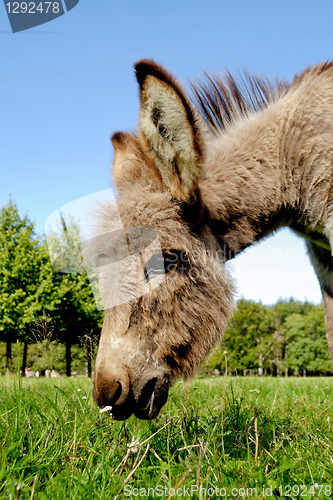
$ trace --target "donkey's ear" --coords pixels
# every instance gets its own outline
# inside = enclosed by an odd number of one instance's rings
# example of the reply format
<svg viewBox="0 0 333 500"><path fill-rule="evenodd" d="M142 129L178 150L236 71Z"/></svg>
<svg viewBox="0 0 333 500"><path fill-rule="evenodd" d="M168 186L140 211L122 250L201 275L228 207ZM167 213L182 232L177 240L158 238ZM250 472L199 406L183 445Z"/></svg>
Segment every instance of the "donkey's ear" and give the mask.
<svg viewBox="0 0 333 500"><path fill-rule="evenodd" d="M152 61L142 60L135 65L136 74L140 87L140 129L146 140L156 165L159 170L164 182L169 188L175 198L184 201L189 200L196 188L201 170L200 166L201 154L199 130L196 124L195 114L182 88L169 73Z"/></svg>

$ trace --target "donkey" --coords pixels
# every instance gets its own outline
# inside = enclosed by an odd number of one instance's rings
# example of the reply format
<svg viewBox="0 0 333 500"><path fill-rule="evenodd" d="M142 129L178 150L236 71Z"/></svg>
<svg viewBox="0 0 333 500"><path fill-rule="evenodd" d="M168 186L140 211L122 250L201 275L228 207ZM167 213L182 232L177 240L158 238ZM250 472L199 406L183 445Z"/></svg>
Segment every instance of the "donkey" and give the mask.
<svg viewBox="0 0 333 500"><path fill-rule="evenodd" d="M106 310L95 369L93 396L100 407L111 406L114 419L127 419L133 412L138 418L154 419L167 400L169 387L180 376L190 377L220 339L233 309L233 284L224 267L224 262L255 242L284 226L288 226L305 238L308 252L322 290L329 350L333 360L333 215L333 62L318 64L295 76L290 85L284 81L269 82L267 78L248 75L236 79L230 74L207 76L204 81L192 84L195 106L179 82L166 70L151 60L142 60L135 65L136 76L140 87L140 113L138 130L134 133L116 132L112 138L115 154L113 168L113 177L119 194L118 207L123 227L150 227L157 231L162 250L159 257L163 261L165 276L155 288L146 288L143 295ZM113 231L113 217L111 207L106 204L99 211L97 224L102 232ZM142 266L137 268L137 279L145 281L156 255L144 250L140 255ZM107 267L102 262L107 250L97 247L95 253L105 291L108 287Z"/></svg>

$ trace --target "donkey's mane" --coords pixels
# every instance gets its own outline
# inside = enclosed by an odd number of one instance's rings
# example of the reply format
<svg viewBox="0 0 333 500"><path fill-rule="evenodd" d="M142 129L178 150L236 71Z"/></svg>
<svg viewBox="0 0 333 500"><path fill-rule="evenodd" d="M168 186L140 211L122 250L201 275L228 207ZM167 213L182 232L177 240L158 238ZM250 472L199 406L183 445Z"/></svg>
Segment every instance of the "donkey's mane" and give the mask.
<svg viewBox="0 0 333 500"><path fill-rule="evenodd" d="M299 74L296 74L291 84L284 79L280 81L277 77L272 83L265 75L259 76L245 71L236 78L227 70L222 74L214 73L210 75L205 72L205 81L198 80L191 83L192 90L194 95L194 102L207 125L214 134L218 134L221 130L225 130L228 125L232 124L240 118L245 117L266 107L271 103L276 101L290 89L300 84L304 77L311 73L320 74L333 69L333 61L328 61L313 66L309 66Z"/></svg>
<svg viewBox="0 0 333 500"><path fill-rule="evenodd" d="M272 82L265 76L259 76L251 74L245 71L237 77L232 76L228 70L223 74L214 73L211 75L205 72L205 80L191 83L195 103L204 120L212 132L216 134L240 118L245 117L268 106L268 104L277 100L289 89L290 85L286 80L276 80Z"/></svg>

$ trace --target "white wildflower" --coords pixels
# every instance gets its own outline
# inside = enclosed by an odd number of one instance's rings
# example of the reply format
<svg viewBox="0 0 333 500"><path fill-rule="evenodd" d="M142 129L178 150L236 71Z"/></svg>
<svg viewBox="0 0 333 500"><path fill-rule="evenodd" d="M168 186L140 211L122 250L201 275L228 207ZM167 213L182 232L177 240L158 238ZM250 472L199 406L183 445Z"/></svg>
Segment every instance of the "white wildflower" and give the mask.
<svg viewBox="0 0 333 500"><path fill-rule="evenodd" d="M140 443L140 441L135 439L133 435L131 442L128 446L128 450L129 449L131 453L137 453L138 451L138 447Z"/></svg>
<svg viewBox="0 0 333 500"><path fill-rule="evenodd" d="M105 413L103 412L110 411L111 413L112 407L112 406L106 406L98 411L101 413Z"/></svg>

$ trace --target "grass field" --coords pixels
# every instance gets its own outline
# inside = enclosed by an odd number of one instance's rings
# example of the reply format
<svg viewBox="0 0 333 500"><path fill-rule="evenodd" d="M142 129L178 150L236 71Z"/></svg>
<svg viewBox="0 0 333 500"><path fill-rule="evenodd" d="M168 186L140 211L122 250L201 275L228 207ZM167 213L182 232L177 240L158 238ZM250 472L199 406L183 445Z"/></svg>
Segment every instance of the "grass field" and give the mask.
<svg viewBox="0 0 333 500"><path fill-rule="evenodd" d="M273 498L278 496L292 498L331 498L333 490L333 378L236 378L226 377L194 379L184 390L183 383L178 383L172 390L168 401L157 420L148 422L131 417L127 422L116 422L106 413L100 414L91 397L91 381L87 379L24 379L0 377L0 499L52 499L177 498Z"/></svg>

